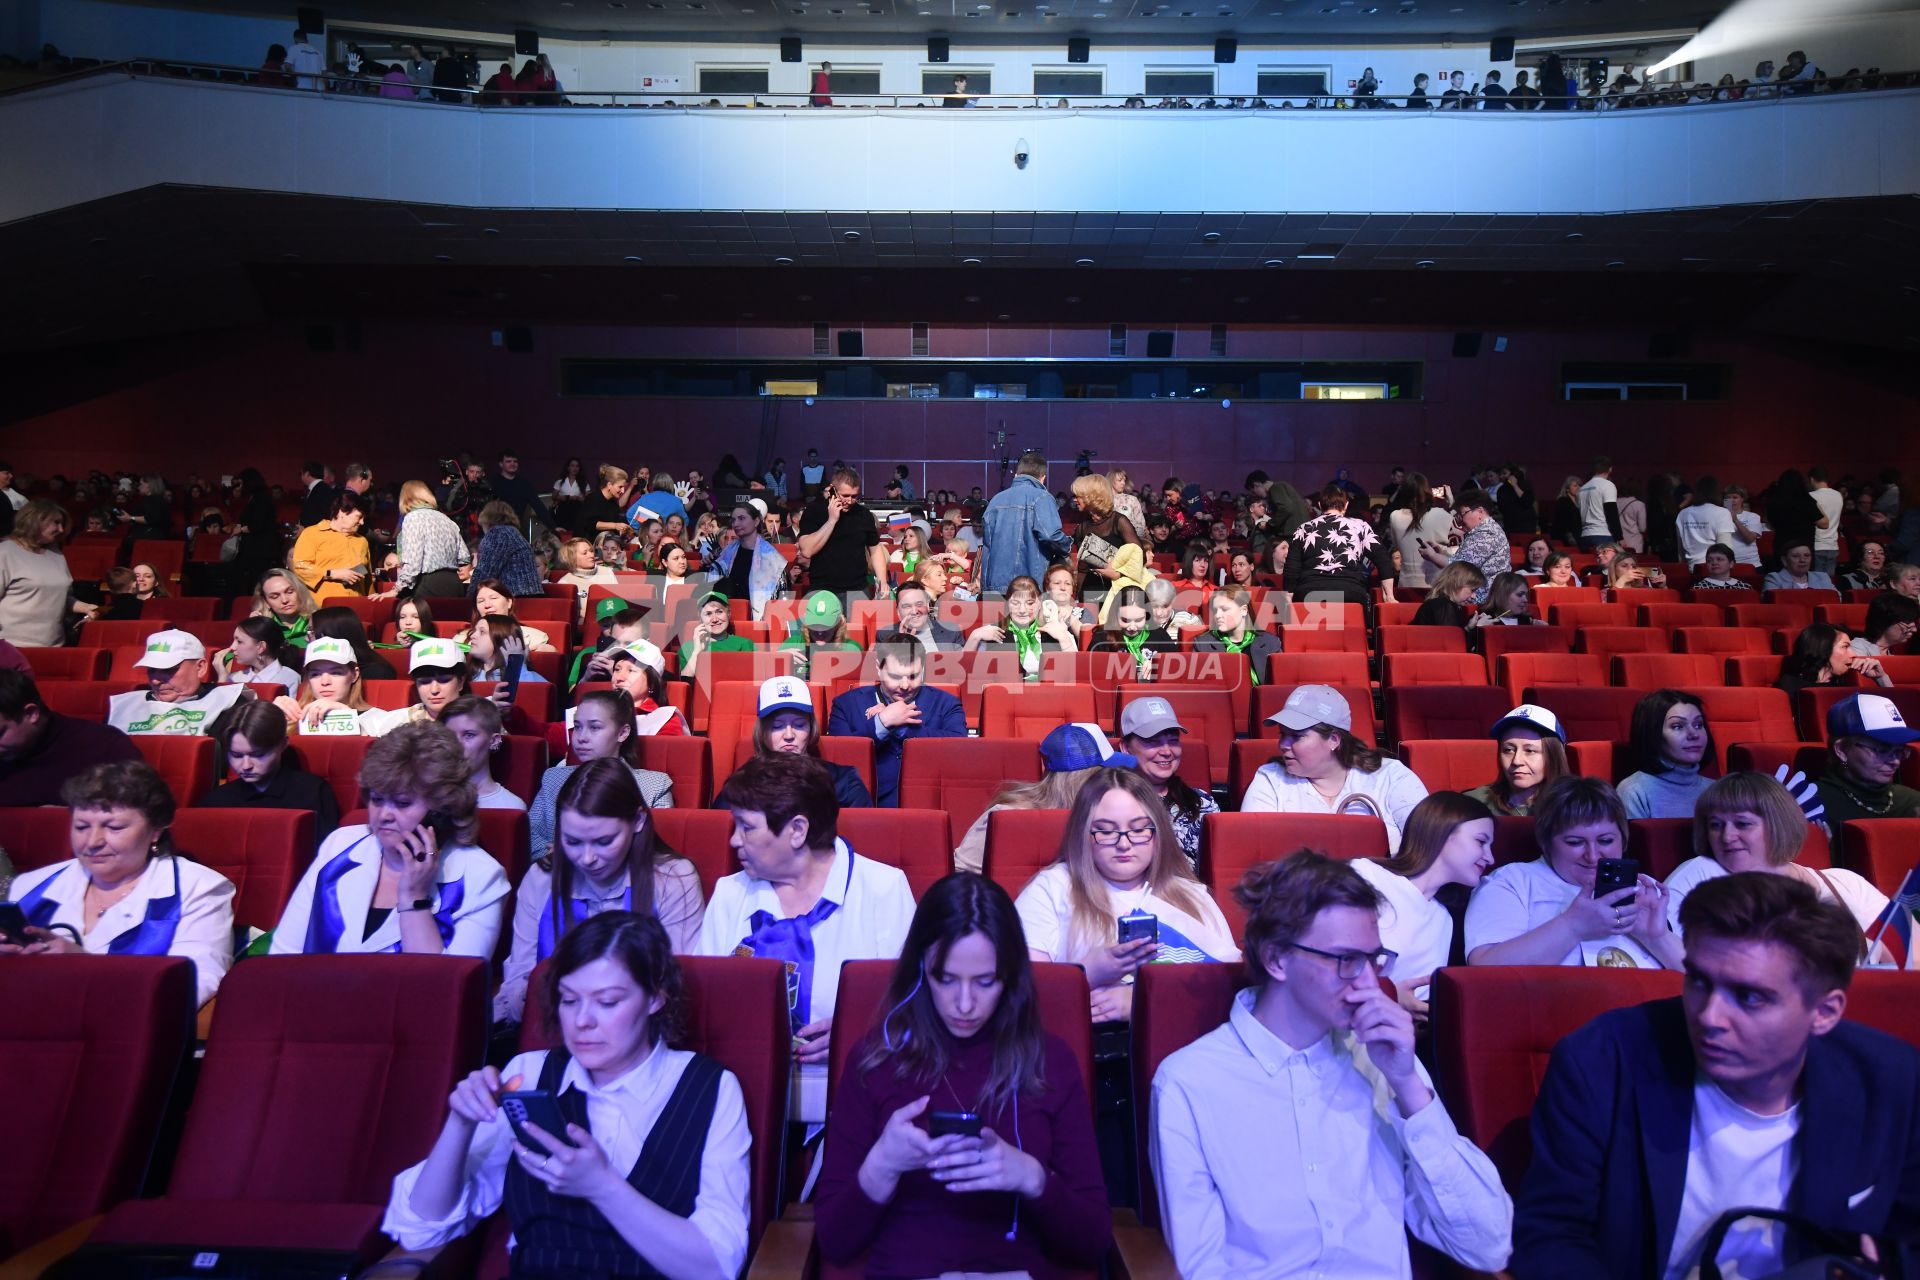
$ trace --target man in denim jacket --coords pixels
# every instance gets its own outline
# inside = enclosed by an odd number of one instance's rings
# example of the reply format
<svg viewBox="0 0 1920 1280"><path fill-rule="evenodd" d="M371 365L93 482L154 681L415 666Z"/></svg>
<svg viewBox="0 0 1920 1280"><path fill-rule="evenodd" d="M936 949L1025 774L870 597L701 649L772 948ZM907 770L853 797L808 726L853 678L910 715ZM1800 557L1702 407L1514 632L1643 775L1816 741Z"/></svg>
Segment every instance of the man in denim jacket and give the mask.
<svg viewBox="0 0 1920 1280"><path fill-rule="evenodd" d="M1062 529L1054 499L1045 487L1046 457L1039 450L1028 450L1021 455L1012 484L991 500L983 516L985 550L980 584L986 592L1003 593L1015 577L1026 575L1042 581L1051 558L1064 559L1071 544Z"/></svg>

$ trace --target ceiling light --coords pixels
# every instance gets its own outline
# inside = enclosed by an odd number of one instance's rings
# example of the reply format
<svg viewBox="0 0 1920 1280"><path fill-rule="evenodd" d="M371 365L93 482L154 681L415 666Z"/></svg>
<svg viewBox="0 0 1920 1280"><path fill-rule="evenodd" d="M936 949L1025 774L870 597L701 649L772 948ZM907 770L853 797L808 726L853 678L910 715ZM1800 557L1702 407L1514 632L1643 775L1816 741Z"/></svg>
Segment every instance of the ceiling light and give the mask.
<svg viewBox="0 0 1920 1280"><path fill-rule="evenodd" d="M779 256L773 259L775 265L779 265L786 266L793 265L794 261L791 257L783 256Z"/></svg>
<svg viewBox="0 0 1920 1280"><path fill-rule="evenodd" d="M1095 265L1095 260L1089 257L1082 257L1075 260L1075 266L1086 267Z"/></svg>
<svg viewBox="0 0 1920 1280"><path fill-rule="evenodd" d="M859 242L861 235L860 231L848 229L842 233L842 238L846 243L853 244Z"/></svg>
<svg viewBox="0 0 1920 1280"><path fill-rule="evenodd" d="M1209 231L1202 236L1202 239L1209 244L1216 244L1220 241L1221 237L1220 233L1216 231Z"/></svg>
<svg viewBox="0 0 1920 1280"><path fill-rule="evenodd" d="M997 316L997 321L1003 322L1010 321L1010 314L1002 313Z"/></svg>
<svg viewBox="0 0 1920 1280"><path fill-rule="evenodd" d="M1423 268L1432 268L1435 264L1435 260L1429 259L1422 259L1415 263L1416 267Z"/></svg>
<svg viewBox="0 0 1920 1280"><path fill-rule="evenodd" d="M982 260L976 257L969 257L962 260L962 265L971 266L978 266L982 265Z"/></svg>
<svg viewBox="0 0 1920 1280"><path fill-rule="evenodd" d="M1284 259L1278 258L1271 258L1263 261L1263 266L1267 268L1276 268L1284 265Z"/></svg>
<svg viewBox="0 0 1920 1280"><path fill-rule="evenodd" d="M626 255L622 260L628 263L635 264L643 263L644 258L639 255Z"/></svg>
<svg viewBox="0 0 1920 1280"><path fill-rule="evenodd" d="M1573 231L1565 234L1564 239L1569 242L1578 241L1584 239L1584 233L1579 231Z"/></svg>
<svg viewBox="0 0 1920 1280"><path fill-rule="evenodd" d="M1610 268L1621 268L1626 266L1625 260L1611 260L1606 265Z"/></svg>
<svg viewBox="0 0 1920 1280"><path fill-rule="evenodd" d="M1337 257L1340 248L1339 244L1327 243L1308 244L1295 256L1302 260L1331 260Z"/></svg>

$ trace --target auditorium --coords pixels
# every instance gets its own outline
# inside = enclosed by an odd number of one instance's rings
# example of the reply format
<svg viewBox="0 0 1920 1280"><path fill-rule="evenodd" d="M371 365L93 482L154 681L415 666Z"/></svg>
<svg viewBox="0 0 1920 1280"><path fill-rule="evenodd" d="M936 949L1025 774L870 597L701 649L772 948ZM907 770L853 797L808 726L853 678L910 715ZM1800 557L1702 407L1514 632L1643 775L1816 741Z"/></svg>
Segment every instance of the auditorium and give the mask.
<svg viewBox="0 0 1920 1280"><path fill-rule="evenodd" d="M1920 2L1912 0L315 0L0 0L0 516L0 1083L16 1101L0 1191L0 1280L1307 1280L1538 1280L1920 1274L1920 501Z"/></svg>

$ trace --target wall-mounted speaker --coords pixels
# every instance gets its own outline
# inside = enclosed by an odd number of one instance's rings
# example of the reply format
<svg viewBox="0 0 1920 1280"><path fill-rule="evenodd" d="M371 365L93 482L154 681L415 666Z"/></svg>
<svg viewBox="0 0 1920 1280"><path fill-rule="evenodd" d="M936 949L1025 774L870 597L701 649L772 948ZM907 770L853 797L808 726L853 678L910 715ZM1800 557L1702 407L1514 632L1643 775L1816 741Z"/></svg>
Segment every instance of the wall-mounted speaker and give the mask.
<svg viewBox="0 0 1920 1280"><path fill-rule="evenodd" d="M1237 38L1218 38L1215 42L1213 60L1217 64L1231 64L1236 62L1237 54Z"/></svg>
<svg viewBox="0 0 1920 1280"><path fill-rule="evenodd" d="M950 43L949 38L941 36L927 38L927 62L932 63L948 63L950 56Z"/></svg>
<svg viewBox="0 0 1920 1280"><path fill-rule="evenodd" d="M1087 63L1090 59L1090 39L1085 37L1073 37L1068 40L1068 46L1067 59L1069 63Z"/></svg>
<svg viewBox="0 0 1920 1280"><path fill-rule="evenodd" d="M323 12L319 8L301 7L297 9L297 23L300 30L316 35L324 31L325 23Z"/></svg>
<svg viewBox="0 0 1920 1280"><path fill-rule="evenodd" d="M1473 358L1479 356L1482 344L1483 334L1476 331L1462 331L1455 333L1452 346L1452 355L1456 358Z"/></svg>
<svg viewBox="0 0 1920 1280"><path fill-rule="evenodd" d="M798 37L785 37L780 40L780 58L783 63L798 63L803 61L802 40Z"/></svg>
<svg viewBox="0 0 1920 1280"><path fill-rule="evenodd" d="M531 352L534 346L531 329L522 325L500 329L501 345L509 352L522 354Z"/></svg>
<svg viewBox="0 0 1920 1280"><path fill-rule="evenodd" d="M1490 42L1489 51L1489 60L1496 63L1513 61L1515 50L1515 40L1510 36L1494 37Z"/></svg>
<svg viewBox="0 0 1920 1280"><path fill-rule="evenodd" d="M863 353L863 330L842 330L837 332L837 352L840 357L861 357Z"/></svg>
<svg viewBox="0 0 1920 1280"><path fill-rule="evenodd" d="M515 53L521 55L536 55L540 52L538 32L531 30L517 29L514 31Z"/></svg>
<svg viewBox="0 0 1920 1280"><path fill-rule="evenodd" d="M1147 357L1159 359L1170 358L1173 353L1174 335L1173 331L1149 331L1147 335Z"/></svg>
<svg viewBox="0 0 1920 1280"><path fill-rule="evenodd" d="M1653 332L1649 338L1647 353L1648 359L1661 360L1683 359L1691 355L1691 334L1685 331Z"/></svg>

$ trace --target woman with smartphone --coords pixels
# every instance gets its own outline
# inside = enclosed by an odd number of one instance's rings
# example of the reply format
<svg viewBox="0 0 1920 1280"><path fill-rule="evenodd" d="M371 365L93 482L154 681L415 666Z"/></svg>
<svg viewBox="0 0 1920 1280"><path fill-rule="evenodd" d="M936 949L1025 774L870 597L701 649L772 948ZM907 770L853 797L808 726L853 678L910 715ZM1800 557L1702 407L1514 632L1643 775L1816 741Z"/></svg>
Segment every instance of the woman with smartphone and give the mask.
<svg viewBox="0 0 1920 1280"><path fill-rule="evenodd" d="M451 1092L447 1122L427 1159L396 1176L381 1229L408 1251L438 1249L475 1230L504 1206L511 1230L514 1275L660 1275L672 1280L710 1280L739 1274L747 1256L751 1141L740 1085L734 1075L703 1055L671 1047L685 1026L685 988L667 934L656 919L610 911L567 931L544 974L547 1029L561 1047L515 1055L502 1070L488 1066L468 1076Z"/></svg>
<svg viewBox="0 0 1920 1280"><path fill-rule="evenodd" d="M1465 948L1469 964L1586 966L1679 970L1684 948L1668 923L1666 888L1625 858L1628 819L1618 797L1607 783L1595 778L1565 777L1552 784L1532 809L1541 858L1500 867L1482 881L1469 902L1465 920Z"/></svg>
<svg viewBox="0 0 1920 1280"><path fill-rule="evenodd" d="M453 734L436 723L402 724L369 747L358 778L367 799L367 822L341 827L323 843L296 888L273 934L271 954L400 952L491 957L499 935L509 884L500 864L473 843L477 828L475 798L466 758Z"/></svg>
<svg viewBox="0 0 1920 1280"><path fill-rule="evenodd" d="M1455 559L1440 570L1412 619L1412 625L1452 627L1463 631L1473 626L1485 625L1488 620L1485 614L1468 615L1466 608L1487 584L1485 573L1469 561Z"/></svg>
<svg viewBox="0 0 1920 1280"><path fill-rule="evenodd" d="M1033 960L1080 964L1087 971L1095 1022L1130 1021L1134 974L1145 962L1236 962L1240 955L1221 909L1197 878L1176 840L1164 806L1144 779L1131 769L1105 766L1095 769L1078 790L1056 860L1035 875L1015 901Z"/></svg>
<svg viewBox="0 0 1920 1280"><path fill-rule="evenodd" d="M636 714L635 731L638 736L689 736L689 731L684 715L669 703L664 671L665 659L658 647L642 638L613 649L609 679L614 689L626 692L634 700Z"/></svg>
<svg viewBox="0 0 1920 1280"><path fill-rule="evenodd" d="M962 872L939 880L919 903L882 1007L885 1011L838 1084L815 1206L817 1236L824 1257L843 1266L863 1258L869 1276L972 1273L1046 1275L1097 1270L1111 1240L1110 1217L1088 1097L1072 1050L1043 1026L1021 922L1004 888L978 875Z"/></svg>

